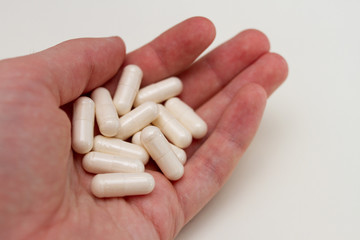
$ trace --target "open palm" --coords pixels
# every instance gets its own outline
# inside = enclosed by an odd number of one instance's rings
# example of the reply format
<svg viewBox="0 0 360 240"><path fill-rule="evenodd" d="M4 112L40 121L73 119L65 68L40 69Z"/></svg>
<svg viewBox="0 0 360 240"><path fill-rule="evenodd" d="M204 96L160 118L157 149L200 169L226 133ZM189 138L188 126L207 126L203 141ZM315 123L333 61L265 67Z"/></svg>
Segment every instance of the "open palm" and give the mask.
<svg viewBox="0 0 360 240"><path fill-rule="evenodd" d="M287 65L281 56L269 52L269 42L263 34L255 30L244 31L198 60L194 61L215 37L215 28L207 19L196 17L187 20L170 29L148 44L125 56L125 46L120 38L92 39L78 39L65 42L42 52L22 57L0 61L0 187L0 239L173 239L185 224L209 201L225 182L252 139L260 122L266 99L287 77ZM183 80L184 90L180 97L197 111L208 124L209 132L204 139L195 141L186 149L188 157L183 178L175 182L170 182L156 169L149 167L148 171L155 177L156 186L150 195L119 198L98 199L90 193L90 182L93 175L85 172L80 165L82 156L71 152L71 124L69 118L72 100L104 84L110 91L114 91L122 67L128 64L138 64L144 72L143 86L173 75Z"/></svg>

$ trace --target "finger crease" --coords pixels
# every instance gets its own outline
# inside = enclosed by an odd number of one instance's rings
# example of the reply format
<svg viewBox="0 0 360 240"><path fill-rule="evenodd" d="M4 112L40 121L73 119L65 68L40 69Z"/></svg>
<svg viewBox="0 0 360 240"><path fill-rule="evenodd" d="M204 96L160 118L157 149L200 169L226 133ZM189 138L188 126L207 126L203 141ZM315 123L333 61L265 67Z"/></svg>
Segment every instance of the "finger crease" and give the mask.
<svg viewBox="0 0 360 240"><path fill-rule="evenodd" d="M216 71L213 65L209 60L210 59L205 58L204 61L204 62L208 68L212 73L214 76L214 78L216 81L217 88L221 89L225 84L226 86L226 82L225 79L222 78L218 72L219 71Z"/></svg>
<svg viewBox="0 0 360 240"><path fill-rule="evenodd" d="M149 45L150 48L154 53L156 57L160 63L159 66L161 66L162 69L164 73L163 75L168 75L170 71L169 71L167 63L165 60L156 48L151 42Z"/></svg>

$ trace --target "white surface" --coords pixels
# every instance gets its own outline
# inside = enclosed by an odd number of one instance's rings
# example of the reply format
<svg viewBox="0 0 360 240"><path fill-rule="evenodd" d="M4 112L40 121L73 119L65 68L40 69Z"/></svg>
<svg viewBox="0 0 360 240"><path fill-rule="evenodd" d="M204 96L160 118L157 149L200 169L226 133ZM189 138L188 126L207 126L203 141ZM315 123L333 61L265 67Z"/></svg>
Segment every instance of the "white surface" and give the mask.
<svg viewBox="0 0 360 240"><path fill-rule="evenodd" d="M40 50L67 39L76 37L120 35L125 41L130 51L144 44L169 27L188 17L200 15L210 18L217 26L217 37L212 48L242 30L248 28L258 28L267 34L272 44L272 50L281 53L288 61L290 68L288 80L270 99L259 131L252 145L223 189L180 233L176 240L208 239L301 240L337 239L360 240L360 149L359 144L360 124L360 75L359 71L360 61L360 2L355 0L317 0L291 1L287 0L221 1L118 1L8 1L0 0L1 58L25 54Z"/></svg>

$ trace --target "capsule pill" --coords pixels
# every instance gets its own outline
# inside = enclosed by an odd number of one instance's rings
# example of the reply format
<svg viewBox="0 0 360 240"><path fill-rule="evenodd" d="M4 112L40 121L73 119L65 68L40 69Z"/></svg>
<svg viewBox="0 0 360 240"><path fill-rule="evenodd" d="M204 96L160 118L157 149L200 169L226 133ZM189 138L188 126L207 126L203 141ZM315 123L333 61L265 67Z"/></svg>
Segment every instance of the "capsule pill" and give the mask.
<svg viewBox="0 0 360 240"><path fill-rule="evenodd" d="M143 74L142 70L138 66L134 65L129 65L124 68L116 90L113 101L119 115L124 115L130 111L136 96L138 92Z"/></svg>
<svg viewBox="0 0 360 240"><path fill-rule="evenodd" d="M75 152L82 154L84 154L88 152L92 149L93 145L94 129L95 107L93 100L84 96L77 99L74 103L73 107L72 130L72 147Z"/></svg>
<svg viewBox="0 0 360 240"><path fill-rule="evenodd" d="M94 145L93 150L97 152L101 152L120 156L141 160L145 166L149 159L149 154L147 153L143 147L115 138L109 138L99 135L97 135L94 139Z"/></svg>
<svg viewBox="0 0 360 240"><path fill-rule="evenodd" d="M156 126L161 129L161 131L169 140L171 142L175 145L181 148L185 148L189 146L191 144L192 140L192 136L190 132L161 104L158 104L159 113L157 117L152 123Z"/></svg>
<svg viewBox="0 0 360 240"><path fill-rule="evenodd" d="M157 117L159 112L157 104L153 102L145 102L128 113L119 118L119 125L118 132L115 138L119 138L124 140L128 138L135 133L143 128L149 124Z"/></svg>
<svg viewBox="0 0 360 240"><path fill-rule="evenodd" d="M179 161L184 165L186 163L187 157L186 152L182 149L169 142L168 142L172 149L176 155ZM132 137L131 141L133 144L142 145L141 140L141 131L135 133Z"/></svg>
<svg viewBox="0 0 360 240"><path fill-rule="evenodd" d="M142 172L144 173L112 173L98 174L92 179L91 188L92 193L97 197L101 198L110 197L121 197L133 195L142 195L150 193L155 187L155 182L153 177L148 173Z"/></svg>
<svg viewBox="0 0 360 240"><path fill-rule="evenodd" d="M141 135L141 142L147 150L150 155L156 163L167 178L171 180L178 180L183 176L184 172L184 168L171 148L167 141L165 137L161 132L160 129L154 126L148 126L142 130Z"/></svg>
<svg viewBox="0 0 360 240"><path fill-rule="evenodd" d="M141 160L120 156L116 155L97 152L92 151L88 153L83 157L82 164L83 168L88 172L97 174L102 173L112 173L121 172L125 173L138 172L144 172L144 165Z"/></svg>
<svg viewBox="0 0 360 240"><path fill-rule="evenodd" d="M99 131L100 131L102 135L109 137L116 135L119 127L119 119L109 91L105 88L99 87L92 92L91 97L95 104L95 111L96 121L99 127Z"/></svg>
<svg viewBox="0 0 360 240"><path fill-rule="evenodd" d="M183 126L189 130L194 138L199 139L205 136L207 132L207 125L204 120L201 119L192 108L178 98L174 97L166 101L165 106L173 115Z"/></svg>
<svg viewBox="0 0 360 240"><path fill-rule="evenodd" d="M136 97L134 102L134 106L137 106L145 102L150 101L157 103L163 102L164 101L181 93L182 89L183 89L183 85L180 79L176 77L171 77L152 84L140 89Z"/></svg>

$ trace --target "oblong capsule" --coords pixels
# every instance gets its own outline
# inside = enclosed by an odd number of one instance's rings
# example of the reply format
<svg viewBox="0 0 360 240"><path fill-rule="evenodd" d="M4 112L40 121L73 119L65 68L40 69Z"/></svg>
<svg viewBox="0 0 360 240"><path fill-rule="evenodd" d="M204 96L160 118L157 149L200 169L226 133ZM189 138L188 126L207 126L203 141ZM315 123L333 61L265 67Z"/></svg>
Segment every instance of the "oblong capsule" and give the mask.
<svg viewBox="0 0 360 240"><path fill-rule="evenodd" d="M197 139L201 138L205 136L207 132L207 125L205 121L189 106L184 102L178 98L174 97L166 101L165 106L173 115L182 125L190 131L193 137Z"/></svg>
<svg viewBox="0 0 360 240"><path fill-rule="evenodd" d="M92 92L91 97L95 104L95 115L97 123L99 127L99 131L105 136L110 137L116 135L119 125L119 120L116 109L114 105L109 91L105 88L99 87Z"/></svg>
<svg viewBox="0 0 360 240"><path fill-rule="evenodd" d="M137 106L147 101L150 101L158 103L162 102L181 93L183 86L182 82L179 78L175 77L171 77L152 84L140 89L136 97L134 102L134 106Z"/></svg>
<svg viewBox="0 0 360 240"><path fill-rule="evenodd" d="M181 148L185 148L189 146L191 144L192 140L192 136L190 132L161 104L158 104L159 113L157 117L152 123L154 125L161 129L162 132L169 140L171 142L175 145Z"/></svg>
<svg viewBox="0 0 360 240"><path fill-rule="evenodd" d="M185 151L182 149L176 146L169 142L168 143L170 144L171 148L174 152L178 158L178 159L183 165L185 164L187 160L187 156ZM141 139L141 131L140 131L136 133L132 136L131 142L134 144L136 144L142 146Z"/></svg>
<svg viewBox="0 0 360 240"><path fill-rule="evenodd" d="M153 191L155 185L155 181L153 177L148 173L145 172L141 173L115 173L97 174L92 180L91 186L91 190L94 195L99 198L112 197L120 197L136 195L141 195L148 194Z"/></svg>
<svg viewBox="0 0 360 240"><path fill-rule="evenodd" d="M127 65L123 70L117 88L115 92L113 101L119 115L123 115L127 113L131 110L133 103L138 92L143 74L142 70L136 65Z"/></svg>
<svg viewBox="0 0 360 240"><path fill-rule="evenodd" d="M120 118L119 121L119 125L118 132L116 136L116 138L125 139L129 138L129 137L149 124L157 117L158 113L158 107L156 103L152 102L145 102Z"/></svg>
<svg viewBox="0 0 360 240"><path fill-rule="evenodd" d="M141 142L148 152L152 158L156 163L167 178L171 180L178 180L183 176L184 172L184 168L173 151L172 150L165 137L161 132L160 129L154 126L148 126L142 130L141 135Z"/></svg>
<svg viewBox="0 0 360 240"><path fill-rule="evenodd" d="M94 144L93 149L94 151L99 152L117 155L134 159L137 159L143 162L144 166L148 161L149 159L149 155L143 147L138 145L127 142L120 139L113 138L109 138L99 135L97 135L94 139Z"/></svg>
<svg viewBox="0 0 360 240"><path fill-rule="evenodd" d="M92 151L88 153L83 157L82 161L82 165L84 169L88 172L97 174L102 173L114 173L118 172L119 173L144 172L144 164L139 160L116 155Z"/></svg>
<svg viewBox="0 0 360 240"><path fill-rule="evenodd" d="M132 143L137 145L142 146L141 140L140 135L141 137L141 131L136 132L132 137L131 140Z"/></svg>
<svg viewBox="0 0 360 240"><path fill-rule="evenodd" d="M182 149L170 143L169 143L171 147L171 148L174 152L178 158L178 159L183 166L185 164L187 160L187 156L185 151Z"/></svg>
<svg viewBox="0 0 360 240"><path fill-rule="evenodd" d="M93 100L88 97L83 96L79 98L74 102L73 106L72 129L72 147L74 151L81 154L85 154L91 150L93 146L94 130L95 106Z"/></svg>

